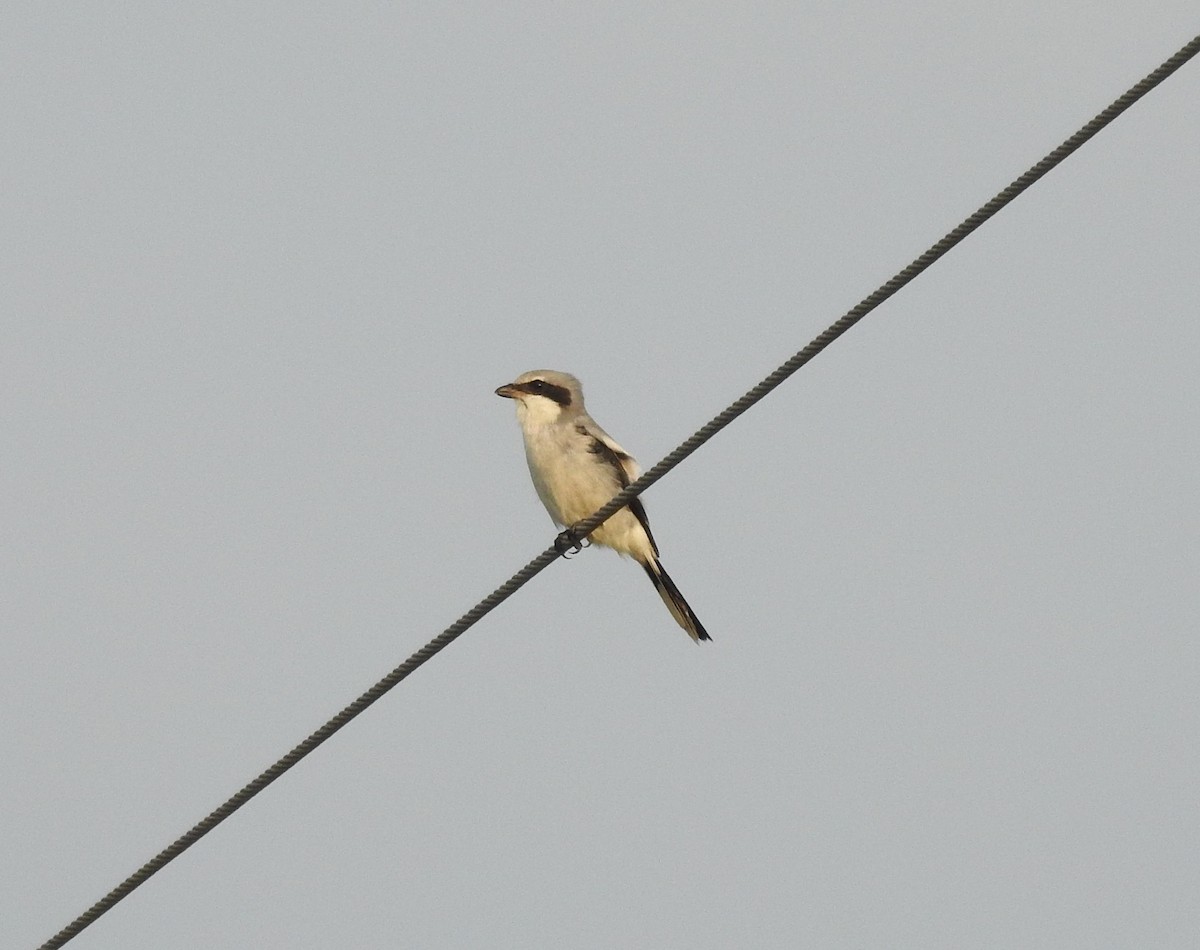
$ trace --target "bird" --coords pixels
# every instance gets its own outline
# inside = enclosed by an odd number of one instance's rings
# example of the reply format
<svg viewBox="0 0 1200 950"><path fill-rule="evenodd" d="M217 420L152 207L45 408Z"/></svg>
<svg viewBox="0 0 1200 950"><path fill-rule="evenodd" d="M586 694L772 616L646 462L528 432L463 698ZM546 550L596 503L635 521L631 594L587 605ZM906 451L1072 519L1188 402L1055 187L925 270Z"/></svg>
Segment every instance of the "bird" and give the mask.
<svg viewBox="0 0 1200 950"><path fill-rule="evenodd" d="M495 390L496 395L514 400L518 422L522 430L527 462L537 494L555 524L567 529L596 512L640 475L639 463L593 420L586 410L580 380L567 373L549 370L532 370ZM697 643L712 639L662 565L641 499L635 498L592 532L591 541L633 558L642 566L675 621Z"/></svg>

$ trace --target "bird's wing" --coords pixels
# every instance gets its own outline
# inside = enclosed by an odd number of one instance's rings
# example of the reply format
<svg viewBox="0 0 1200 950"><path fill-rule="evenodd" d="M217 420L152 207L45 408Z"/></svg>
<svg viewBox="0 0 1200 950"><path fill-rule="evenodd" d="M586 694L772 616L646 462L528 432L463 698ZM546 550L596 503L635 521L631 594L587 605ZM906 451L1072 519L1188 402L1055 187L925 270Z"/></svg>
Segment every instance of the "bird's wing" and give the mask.
<svg viewBox="0 0 1200 950"><path fill-rule="evenodd" d="M625 487L642 473L636 460L617 443L614 439L589 417L577 426L577 430L605 448L591 448L595 454L601 454L616 467L621 487Z"/></svg>
<svg viewBox="0 0 1200 950"><path fill-rule="evenodd" d="M578 423L575 429L590 440L589 451L605 462L612 469L616 484L615 492L623 489L639 477L641 471L637 461L589 417L586 421ZM652 549L657 557L658 549L649 525L648 518L639 498L634 498L627 507L634 515L646 533Z"/></svg>

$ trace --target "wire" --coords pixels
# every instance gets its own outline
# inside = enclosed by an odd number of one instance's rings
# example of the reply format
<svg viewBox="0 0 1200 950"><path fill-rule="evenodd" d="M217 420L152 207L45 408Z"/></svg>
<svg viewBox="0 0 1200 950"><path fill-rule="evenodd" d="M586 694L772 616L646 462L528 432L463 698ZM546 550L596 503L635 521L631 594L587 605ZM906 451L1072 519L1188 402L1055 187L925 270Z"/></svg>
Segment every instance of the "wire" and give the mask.
<svg viewBox="0 0 1200 950"><path fill-rule="evenodd" d="M636 480L593 515L573 527L572 535L582 540L616 512L674 468L706 442L776 388L879 305L916 278L990 218L1082 146L1128 108L1200 52L1200 36L1196 37L1075 133L837 321ZM44 950L60 948L303 759L558 558L558 547L551 546L331 719L38 948Z"/></svg>

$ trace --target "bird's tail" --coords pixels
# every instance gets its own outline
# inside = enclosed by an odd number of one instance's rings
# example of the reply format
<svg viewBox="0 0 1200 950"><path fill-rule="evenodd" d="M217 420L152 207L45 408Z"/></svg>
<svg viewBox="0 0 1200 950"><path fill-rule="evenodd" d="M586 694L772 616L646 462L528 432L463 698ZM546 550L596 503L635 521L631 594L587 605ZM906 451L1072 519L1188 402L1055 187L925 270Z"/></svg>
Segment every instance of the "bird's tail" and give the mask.
<svg viewBox="0 0 1200 950"><path fill-rule="evenodd" d="M673 581L656 558L652 558L641 564L676 622L697 642L712 640Z"/></svg>

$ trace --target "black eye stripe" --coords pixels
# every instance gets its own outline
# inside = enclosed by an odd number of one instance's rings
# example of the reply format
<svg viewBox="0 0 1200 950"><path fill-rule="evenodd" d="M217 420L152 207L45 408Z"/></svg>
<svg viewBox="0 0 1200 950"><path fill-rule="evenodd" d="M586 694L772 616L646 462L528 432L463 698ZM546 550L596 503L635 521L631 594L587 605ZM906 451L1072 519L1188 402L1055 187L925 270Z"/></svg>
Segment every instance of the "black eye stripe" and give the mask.
<svg viewBox="0 0 1200 950"><path fill-rule="evenodd" d="M571 394L567 388L553 384L541 379L536 379L520 385L521 389L528 393L543 396L551 400L564 407L571 405Z"/></svg>

